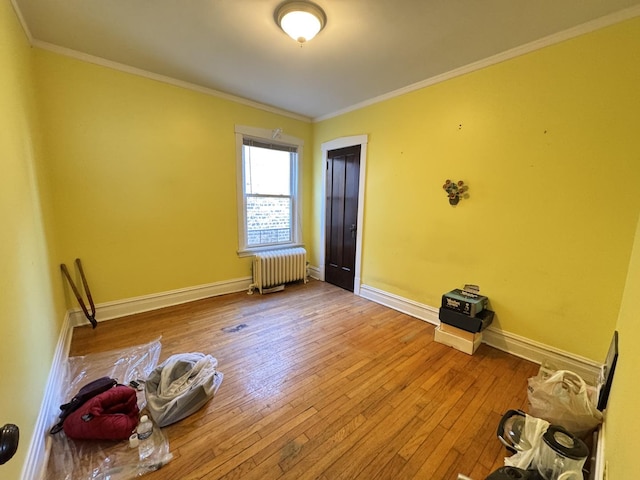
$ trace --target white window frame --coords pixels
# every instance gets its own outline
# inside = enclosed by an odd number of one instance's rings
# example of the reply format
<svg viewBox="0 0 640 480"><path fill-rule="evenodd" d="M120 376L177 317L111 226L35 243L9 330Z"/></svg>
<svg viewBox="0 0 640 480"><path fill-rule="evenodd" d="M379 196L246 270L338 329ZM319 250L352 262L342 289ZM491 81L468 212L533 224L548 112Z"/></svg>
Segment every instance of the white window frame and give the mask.
<svg viewBox="0 0 640 480"><path fill-rule="evenodd" d="M304 141L296 137L283 134L280 128L271 130L260 128L235 125L237 172L237 207L238 229L238 252L239 257L250 256L261 251L292 247L303 246L302 239L302 223L301 218L302 210L301 193L302 165ZM245 138L254 139L261 142L296 147L297 151L297 159L293 163L291 174L292 178L291 192L292 202L292 241L288 243L280 243L266 246L250 247L247 242L245 184L244 176L243 142Z"/></svg>

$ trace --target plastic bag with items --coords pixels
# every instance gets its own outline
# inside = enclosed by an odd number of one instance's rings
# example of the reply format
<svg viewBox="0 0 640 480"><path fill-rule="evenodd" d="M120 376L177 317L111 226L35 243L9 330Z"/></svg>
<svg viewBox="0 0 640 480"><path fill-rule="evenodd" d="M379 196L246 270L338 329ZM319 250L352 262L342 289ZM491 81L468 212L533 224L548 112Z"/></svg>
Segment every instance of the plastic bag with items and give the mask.
<svg viewBox="0 0 640 480"><path fill-rule="evenodd" d="M216 393L223 379L223 373L216 371L217 361L213 356L200 353L185 353L173 355L152 371L146 381L145 391L149 411L155 422L161 427L172 424L194 413L205 405Z"/></svg>
<svg viewBox="0 0 640 480"><path fill-rule="evenodd" d="M168 440L160 428L154 428L152 437L153 453L144 462L140 461L138 449L128 441L72 440L63 431L51 437L51 452L45 478L47 480L92 480L97 479L126 480L138 477L159 468L171 460ZM91 379L107 376L125 384L145 379L157 365L161 349L160 338L147 344L110 351L69 358L65 378L61 385L62 391L58 396L65 398L77 391ZM137 404L140 411L145 408L144 391L136 390Z"/></svg>
<svg viewBox="0 0 640 480"><path fill-rule="evenodd" d="M509 410L503 417L498 428L498 437L501 441L513 455L505 458L505 465L526 470L534 463L544 434L547 430L550 424L546 421L526 414L519 410Z"/></svg>
<svg viewBox="0 0 640 480"><path fill-rule="evenodd" d="M547 421L552 424L561 426L578 437L584 437L602 423L603 415L597 409L587 384L578 374L565 370L559 370L547 374L542 371L536 376L528 379L528 398L529 406L528 413L533 416Z"/></svg>

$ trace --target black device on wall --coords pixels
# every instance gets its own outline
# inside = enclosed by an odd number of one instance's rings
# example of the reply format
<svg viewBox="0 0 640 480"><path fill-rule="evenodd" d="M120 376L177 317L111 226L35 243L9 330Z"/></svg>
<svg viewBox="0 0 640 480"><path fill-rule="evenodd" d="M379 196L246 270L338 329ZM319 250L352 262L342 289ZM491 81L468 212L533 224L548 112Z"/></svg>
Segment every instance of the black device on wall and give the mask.
<svg viewBox="0 0 640 480"><path fill-rule="evenodd" d="M0 430L0 466L12 458L16 451L19 443L19 429L16 425L10 424L5 424Z"/></svg>
<svg viewBox="0 0 640 480"><path fill-rule="evenodd" d="M603 373L604 375L604 382L601 388L598 401L597 409L602 411L606 408L618 359L618 331L614 331L614 333L608 352L605 362Z"/></svg>

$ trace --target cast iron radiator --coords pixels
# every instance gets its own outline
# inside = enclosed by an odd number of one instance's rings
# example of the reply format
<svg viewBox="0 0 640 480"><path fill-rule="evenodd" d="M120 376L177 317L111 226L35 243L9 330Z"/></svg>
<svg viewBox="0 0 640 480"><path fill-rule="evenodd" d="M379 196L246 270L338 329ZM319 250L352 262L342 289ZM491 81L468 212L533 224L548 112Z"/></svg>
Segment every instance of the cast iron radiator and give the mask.
<svg viewBox="0 0 640 480"><path fill-rule="evenodd" d="M274 291L283 289L285 283L303 280L306 284L307 280L306 269L306 250L300 246L295 248L281 249L261 252L256 254L253 261L253 282L249 288L249 293L253 293L253 289L257 288L261 294L269 290Z"/></svg>

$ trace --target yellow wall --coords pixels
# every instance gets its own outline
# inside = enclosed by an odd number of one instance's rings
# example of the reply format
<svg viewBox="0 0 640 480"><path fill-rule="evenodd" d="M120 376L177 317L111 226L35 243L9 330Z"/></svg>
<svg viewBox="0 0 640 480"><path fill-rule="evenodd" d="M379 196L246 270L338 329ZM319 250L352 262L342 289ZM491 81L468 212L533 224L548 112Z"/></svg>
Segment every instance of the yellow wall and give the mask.
<svg viewBox="0 0 640 480"><path fill-rule="evenodd" d="M316 142L315 182L323 178L319 144L341 136L369 134L363 238L362 283L430 306L439 306L441 293L468 283L479 284L497 314L495 325L505 331L602 362L617 319L640 203L637 187L640 181L640 136L637 132L640 108L640 19L635 19L371 106L318 123L314 131ZM441 186L447 178L468 182L470 198L452 208ZM315 214L321 215L319 198L316 194Z"/></svg>
<svg viewBox="0 0 640 480"><path fill-rule="evenodd" d="M619 357L609 401L607 408L605 439L605 450L607 455L609 474L609 480L623 480L637 478L638 467L636 458L640 435L640 417L637 413L638 398L640 398L640 385L638 381L638 365L640 365L640 351L638 344L640 337L640 307L638 301L640 290L640 222L639 222L623 300L617 327L619 334Z"/></svg>
<svg viewBox="0 0 640 480"><path fill-rule="evenodd" d="M309 147L308 162L311 166L311 124L181 88L87 63L37 49L37 87L41 96L41 111L50 180L56 187L52 194L60 262L70 265L76 257L81 258L95 302L99 303L250 276L250 260L237 257L236 161L234 124L271 129L281 127L286 134L302 138ZM311 191L311 169L303 165L305 191ZM305 202L306 211L310 212L310 202Z"/></svg>
<svg viewBox="0 0 640 480"><path fill-rule="evenodd" d="M250 276L249 260L237 258L235 124L271 129L276 127L305 141L309 153L302 168L304 190L311 192L312 124L31 48L8 1L0 3L0 155L0 220L3 232L0 238L0 341L0 426L13 422L21 428L18 454L1 468L0 478L19 479L40 408L65 310L78 306L63 285L59 263L71 266L76 256L82 259L96 303ZM312 202L303 200L303 216L309 217ZM303 237L308 237L309 226L305 226Z"/></svg>
<svg viewBox="0 0 640 480"><path fill-rule="evenodd" d="M15 457L0 468L0 477L7 479L18 478L24 461L37 418L59 331L63 311L61 302L55 302L51 277L52 268L49 262L48 247L46 236L48 222L42 216L47 213L40 208L41 193L37 174L39 147L32 75L31 50L9 2L0 2L0 121L0 260L0 427L7 423L17 424L20 429L20 443Z"/></svg>
<svg viewBox="0 0 640 480"><path fill-rule="evenodd" d="M640 208L636 187L640 178L640 137L636 133L640 108L640 19L630 21L315 125L29 47L8 2L0 2L0 212L4 235L0 236L0 276L0 423L19 423L23 434L18 457L2 467L2 478L17 478L38 410L64 310L76 303L64 298L58 265L82 258L97 303L249 276L249 261L237 257L234 124L282 130L307 142L304 176L304 236L314 265L318 265L322 142L349 135L369 134L362 275L365 284L435 307L442 292L469 282L480 284L498 315L498 328L601 362L617 320L621 333L621 366L612 397L608 428L611 462L612 480L627 478L622 465L631 463L632 449L615 440L639 429L626 417L637 389L630 370L635 358L629 350L640 338L632 320L640 261L637 252L627 274ZM464 179L470 185L470 198L453 209L440 186L446 178ZM11 395L23 391L20 403ZM626 280L625 300L618 320Z"/></svg>

